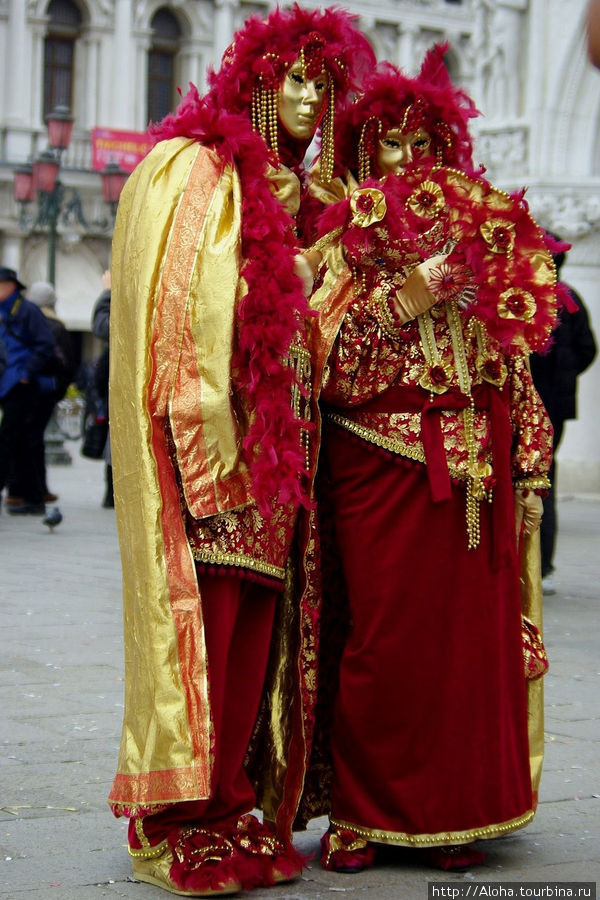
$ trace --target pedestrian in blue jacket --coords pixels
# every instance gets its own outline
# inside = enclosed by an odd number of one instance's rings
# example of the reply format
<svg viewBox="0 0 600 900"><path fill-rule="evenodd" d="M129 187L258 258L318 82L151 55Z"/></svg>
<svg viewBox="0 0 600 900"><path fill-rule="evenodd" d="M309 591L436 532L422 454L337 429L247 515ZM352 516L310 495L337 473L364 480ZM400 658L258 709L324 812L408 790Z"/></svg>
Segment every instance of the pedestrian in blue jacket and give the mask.
<svg viewBox="0 0 600 900"><path fill-rule="evenodd" d="M55 352L55 337L41 310L21 294L25 288L12 268L0 266L0 338L6 349L6 367L0 379L0 404L3 413L0 428L0 493L6 485L11 469L17 470L20 483L24 485L22 502L8 509L12 515L25 514L44 515L45 509L43 485L33 455L36 412L41 389L37 379L42 379L51 367Z"/></svg>

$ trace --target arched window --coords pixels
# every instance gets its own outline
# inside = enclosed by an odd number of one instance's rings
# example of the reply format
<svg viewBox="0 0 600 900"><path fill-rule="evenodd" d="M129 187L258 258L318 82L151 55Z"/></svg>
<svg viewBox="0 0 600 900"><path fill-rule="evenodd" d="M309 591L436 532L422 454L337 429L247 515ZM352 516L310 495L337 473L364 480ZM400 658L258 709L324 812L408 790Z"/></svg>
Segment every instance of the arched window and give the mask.
<svg viewBox="0 0 600 900"><path fill-rule="evenodd" d="M179 49L181 36L181 29L174 15L167 8L161 8L156 12L151 21L151 26L153 34L151 46L148 57L148 85L147 104L148 120L155 122L159 121L172 110L176 102L176 56Z"/></svg>
<svg viewBox="0 0 600 900"><path fill-rule="evenodd" d="M44 66L43 117L59 105L73 109L74 64L76 40L80 33L82 18L80 10L72 0L51 0L46 12L49 19L48 30L44 46Z"/></svg>

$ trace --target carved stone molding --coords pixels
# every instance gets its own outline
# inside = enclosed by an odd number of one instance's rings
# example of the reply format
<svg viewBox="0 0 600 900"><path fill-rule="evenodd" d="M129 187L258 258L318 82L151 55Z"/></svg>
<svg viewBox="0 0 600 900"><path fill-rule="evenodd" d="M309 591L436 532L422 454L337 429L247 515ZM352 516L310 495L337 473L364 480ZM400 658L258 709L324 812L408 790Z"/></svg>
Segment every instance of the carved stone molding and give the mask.
<svg viewBox="0 0 600 900"><path fill-rule="evenodd" d="M532 188L526 195L535 218L544 227L558 234L568 240L582 239L600 230L600 185L586 189L566 187L553 192Z"/></svg>
<svg viewBox="0 0 600 900"><path fill-rule="evenodd" d="M528 170L529 140L529 133L526 127L509 127L502 130L488 131L481 129L477 135L475 157L477 163L481 162L486 166L488 178L493 181L504 178L513 178L515 171L525 175Z"/></svg>

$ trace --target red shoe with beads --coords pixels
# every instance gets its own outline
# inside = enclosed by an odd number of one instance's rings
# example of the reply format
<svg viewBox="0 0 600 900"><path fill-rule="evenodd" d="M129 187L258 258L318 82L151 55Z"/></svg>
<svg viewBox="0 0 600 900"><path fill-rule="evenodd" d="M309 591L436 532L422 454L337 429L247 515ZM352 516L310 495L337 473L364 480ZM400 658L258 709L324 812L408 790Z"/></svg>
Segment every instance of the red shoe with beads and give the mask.
<svg viewBox="0 0 600 900"><path fill-rule="evenodd" d="M351 874L359 872L374 865L376 850L374 845L361 838L351 828L336 828L325 833L321 839L321 865L325 870Z"/></svg>
<svg viewBox="0 0 600 900"><path fill-rule="evenodd" d="M230 841L221 834L194 827L174 831L157 846L140 849L129 848L129 852L132 858L133 874L137 880L155 885L180 896L204 897L229 896L237 893L243 888L236 872L235 862L236 850Z"/></svg>
<svg viewBox="0 0 600 900"><path fill-rule="evenodd" d="M248 813L240 817L229 837L236 850L236 871L244 890L259 887L266 887L292 881L299 876L308 859L300 854L291 844L285 844L277 838L273 828L259 821L254 815Z"/></svg>
<svg viewBox="0 0 600 900"><path fill-rule="evenodd" d="M447 871L454 870L463 870L473 866L482 865L485 861L485 853L475 850L470 844L464 844L460 845L452 845L428 848L425 852L427 855L428 863L435 868Z"/></svg>

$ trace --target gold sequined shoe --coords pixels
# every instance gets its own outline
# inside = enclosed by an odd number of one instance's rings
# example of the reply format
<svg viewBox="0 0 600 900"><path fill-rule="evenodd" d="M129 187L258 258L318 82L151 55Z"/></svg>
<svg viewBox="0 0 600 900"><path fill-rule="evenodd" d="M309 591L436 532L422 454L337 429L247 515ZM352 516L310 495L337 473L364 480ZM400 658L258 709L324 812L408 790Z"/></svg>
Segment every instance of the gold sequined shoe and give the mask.
<svg viewBox="0 0 600 900"><path fill-rule="evenodd" d="M141 850L128 849L132 860L133 875L137 880L155 885L179 896L204 897L229 896L238 893L242 886L233 869L233 847L223 838L198 829L189 829L170 839L166 839L154 847ZM190 837L198 842L199 834L201 846L190 845Z"/></svg>

